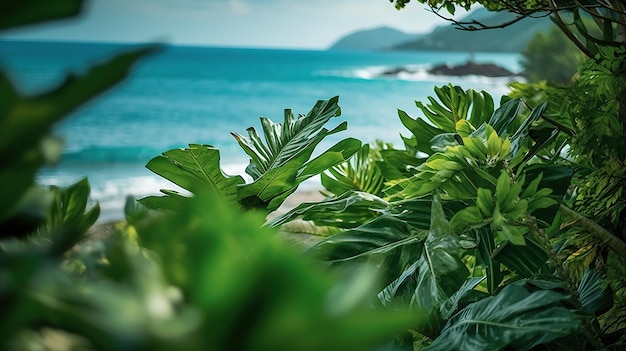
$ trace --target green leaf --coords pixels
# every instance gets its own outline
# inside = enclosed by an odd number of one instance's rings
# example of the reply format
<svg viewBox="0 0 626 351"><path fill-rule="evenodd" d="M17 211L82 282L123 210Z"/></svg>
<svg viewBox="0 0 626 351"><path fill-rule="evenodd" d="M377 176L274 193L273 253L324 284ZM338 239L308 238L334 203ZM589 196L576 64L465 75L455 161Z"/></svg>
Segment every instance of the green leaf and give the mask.
<svg viewBox="0 0 626 351"><path fill-rule="evenodd" d="M295 119L290 110L285 110L285 116L283 124L274 123L263 117L261 121L265 138L264 144L253 127L248 129L249 138L232 133L239 144L251 158L250 163L246 169L247 173L253 177L254 181L239 187L237 200L247 208L255 208L262 207L272 211L279 207L286 197L293 193L301 182L324 170L345 161L361 147L360 141L353 139L348 139L341 141L309 162L309 159L317 145L327 136L346 129L346 121L330 131L323 127L331 118L339 116L341 112L338 103L338 96L327 100L319 100L307 115Z"/></svg>
<svg viewBox="0 0 626 351"><path fill-rule="evenodd" d="M385 180L395 180L410 177L411 173L407 168L411 167L415 167L423 163L423 160L411 155L406 150L385 149L379 151L383 161L375 161Z"/></svg>
<svg viewBox="0 0 626 351"><path fill-rule="evenodd" d="M317 225L324 226L333 226L341 228L353 228L370 221L376 216L376 212L384 209L388 207L389 203L374 195L367 193L355 191L349 191L337 197L324 199L323 201L316 203L302 203L293 209L271 221L270 226L274 227L284 224L297 218L301 218L307 221L314 221Z"/></svg>
<svg viewBox="0 0 626 351"><path fill-rule="evenodd" d="M598 316L607 311L613 306L613 297L611 291L607 288L602 286L602 275L597 271L590 269L586 269L581 280L578 285L578 291L579 299L584 310L589 313L594 314Z"/></svg>
<svg viewBox="0 0 626 351"><path fill-rule="evenodd" d="M491 295L495 294L500 284L504 279L504 275L501 270L500 265L500 261L493 256L496 251L496 246L494 240L494 234L492 230L488 225L483 227L475 230L478 241L477 251L480 256L486 272L487 290Z"/></svg>
<svg viewBox="0 0 626 351"><path fill-rule="evenodd" d="M482 188L478 188L477 191L476 207L480 210L481 215L484 217L489 217L492 215L494 204L492 192L488 189Z"/></svg>
<svg viewBox="0 0 626 351"><path fill-rule="evenodd" d="M467 296L472 295L472 290L486 278L484 277L470 277L462 285L457 292L456 292L442 304L440 310L442 318L448 319L457 311L462 300Z"/></svg>
<svg viewBox="0 0 626 351"><path fill-rule="evenodd" d="M525 245L525 241L524 236L525 231L522 230L522 228L504 223L501 228L504 235L508 241L515 245Z"/></svg>
<svg viewBox="0 0 626 351"><path fill-rule="evenodd" d="M503 135L508 134L508 128L517 117L519 111L523 105L523 102L520 100L510 100L502 105L502 106L495 111L493 115L487 123L489 125L493 128L498 135ZM478 130L476 134L481 134Z"/></svg>
<svg viewBox="0 0 626 351"><path fill-rule="evenodd" d="M473 350L501 350L507 348L519 350L528 350L534 347L568 335L576 331L580 324L580 319L572 311L560 306L560 302L566 300L569 296L550 291L542 290L530 293L520 286L516 285L510 285L501 290L497 295L483 299L468 306L448 321L441 333L426 350L430 351Z"/></svg>
<svg viewBox="0 0 626 351"><path fill-rule="evenodd" d="M528 278L540 273L544 273L551 272L547 264L548 257L542 247L530 238L525 238L525 245L513 245L507 242L503 243L497 253L492 254L494 260L496 260L513 272L523 277Z"/></svg>
<svg viewBox="0 0 626 351"><path fill-rule="evenodd" d="M443 211L439 198L435 196L432 203L431 218L431 226L424 244L422 253L417 263L418 273L415 290L411 302L411 308L430 317L415 328L424 335L438 335L442 322L439 312L440 306L462 286L470 273L459 257L460 248L458 237L452 233L450 226Z"/></svg>
<svg viewBox="0 0 626 351"><path fill-rule="evenodd" d="M411 118L407 113L398 109L398 113L400 120L403 124L414 136L416 145L414 145L415 150L431 155L433 152L430 143L431 139L443 132L441 129L434 127L423 120L419 118L415 119Z"/></svg>
<svg viewBox="0 0 626 351"><path fill-rule="evenodd" d="M59 0L42 2L35 0L4 0L0 6L0 30L46 21L76 16L80 13L84 2L83 0Z"/></svg>
<svg viewBox="0 0 626 351"><path fill-rule="evenodd" d="M237 199L237 186L245 182L241 176L228 176L224 174L220 167L220 159L219 150L209 145L190 144L188 148L182 149L172 149L154 158L147 163L146 167L155 173L171 181L182 188L191 192L196 192L202 189L206 189L225 198L228 202L235 203ZM163 204L150 200L141 199L140 202L147 206L163 206ZM160 209L171 208L168 204ZM179 196L176 196L175 202L179 200Z"/></svg>
<svg viewBox="0 0 626 351"><path fill-rule="evenodd" d="M80 181L66 188L51 187L51 191L56 195L49 212L45 228L40 229L40 234L50 240L52 244L49 250L54 254L61 255L71 249L80 241L84 238L88 230L96 221L100 213L100 208L97 204L87 211L90 188L89 181L85 178Z"/></svg>
<svg viewBox="0 0 626 351"><path fill-rule="evenodd" d="M313 255L317 259L328 262L335 263L347 262L353 260L362 259L372 255L382 255L393 251L402 246L415 244L421 242L423 238L422 231L396 216L390 215L383 215L359 227L339 233L324 240L307 250L307 254Z"/></svg>
<svg viewBox="0 0 626 351"><path fill-rule="evenodd" d="M368 144L364 144L361 148L349 161L342 163L327 170L327 172L321 174L321 183L327 190L334 194L339 195L349 191L360 191L380 196L383 186L384 179Z"/></svg>
<svg viewBox="0 0 626 351"><path fill-rule="evenodd" d="M456 213L452 218L450 222L453 229L457 232L461 232L465 230L469 226L481 223L484 219L479 209L475 206L470 206Z"/></svg>
<svg viewBox="0 0 626 351"><path fill-rule="evenodd" d="M511 158L515 157L525 141L527 140L529 132L533 123L537 121L545 112L548 106L547 102L540 105L532 111L529 117L527 117L521 125L516 131L511 138Z"/></svg>

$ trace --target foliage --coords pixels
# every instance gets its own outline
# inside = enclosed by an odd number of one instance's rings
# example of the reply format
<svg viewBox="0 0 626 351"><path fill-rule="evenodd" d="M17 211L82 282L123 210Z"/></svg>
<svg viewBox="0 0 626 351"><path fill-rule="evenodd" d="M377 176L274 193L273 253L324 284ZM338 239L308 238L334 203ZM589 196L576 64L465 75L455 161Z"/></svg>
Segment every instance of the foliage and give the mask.
<svg viewBox="0 0 626 351"><path fill-rule="evenodd" d="M540 146L536 156L540 159L570 166L574 172L571 186L549 230L543 231L544 238L537 237L537 243L543 247L559 276L567 283L569 291L573 291L574 281L584 278L585 269L593 268L603 273L602 285L613 287L613 307L599 316L596 321L584 320L582 326L585 336L597 349L603 342L614 343L616 349L623 345L626 316L624 306L624 274L624 255L626 251L624 213L624 180L625 158L623 138L626 118L626 79L624 66L626 47L626 10L623 1L589 1L585 2L557 1L495 1L417 0L428 5L435 11L446 10L453 14L456 7L468 9L472 4L480 4L493 11L509 11L518 15L517 19L500 25L488 26L476 21L466 23L454 22L460 29L473 30L503 27L527 17L550 15L553 21L574 45L589 58L581 64L570 86L554 86L545 82L533 84L514 83L512 97L524 98L531 108L536 108L545 101L549 101L549 107L528 134L531 139L541 134L553 133L555 127L559 132L552 141ZM397 8L403 8L409 1L395 1ZM615 339L606 339L616 331ZM542 228L532 231L541 234ZM597 335L604 337L604 341L599 339Z"/></svg>
<svg viewBox="0 0 626 351"><path fill-rule="evenodd" d="M593 57L601 46L626 46L626 8L622 0L593 0L582 2L567 0L534 0L530 1L508 0L417 0L417 2L428 5L433 11L437 13L444 9L450 14L454 15L457 7L469 11L473 5L480 5L491 11L506 11L516 14L516 18L506 22L494 25L488 25L475 20L464 22L459 22L449 18L460 29L473 31L485 29L502 28L529 17L544 17L549 15L553 21L574 44L588 57ZM398 9L403 9L411 0L389 0Z"/></svg>
<svg viewBox="0 0 626 351"><path fill-rule="evenodd" d="M576 312L590 305L591 295L598 297L605 307L613 304L613 295L605 293L598 278L590 285L584 277L579 287L571 280L560 258L550 244L549 237L559 230L559 204L567 194L573 170L569 161L561 158L564 144L557 125L550 125L544 118L548 105L543 104L530 111L521 100L504 99L500 107L494 111L492 98L487 94L447 86L435 89L438 99L430 98L428 105L416 104L426 117L417 120L400 110L399 117L413 135L404 138L406 150L392 150L407 156L386 159L386 168L399 171L380 173L390 175L381 194L366 194L350 190L315 204L304 204L271 222L277 226L298 217L326 226L336 226L345 230L328 238L306 251L314 257L336 267L351 263L376 261L385 284L378 296L382 308L408 308L416 317L409 336L399 340L399 344L412 344L417 350L430 344L433 349L502 349L508 347L527 349L543 344L553 347L563 347L562 336L584 335L579 344L595 347L601 344L599 333L587 315ZM371 158L365 169L371 170L381 162ZM606 314L607 308L591 308L588 313ZM507 327L507 323L525 326L519 329ZM578 293L592 286L593 293ZM529 301L545 301L545 305L535 305ZM512 304L508 302L520 298L523 302ZM545 318L537 309L546 310Z"/></svg>
<svg viewBox="0 0 626 351"><path fill-rule="evenodd" d="M224 175L219 166L219 150L209 145L190 145L185 149L174 149L154 158L147 164L147 168L193 193L203 188L207 188L248 209L261 209L272 211L278 208L286 198L296 190L299 184L325 170L345 161L361 147L360 141L352 138L343 139L313 159L310 159L317 145L327 136L346 129L348 123L344 122L331 130L322 127L331 119L341 114L337 96L328 100L319 100L307 115L301 115L296 119L290 109L285 110L284 123L274 123L262 116L261 123L265 139L265 144L254 128L248 128L248 138L232 132L241 147L251 158L246 173L252 177L253 182L246 184L241 176L232 177ZM162 197L151 196L140 200L143 204L156 209L176 209L183 205L185 197L177 192L169 190L161 190L167 195Z"/></svg>
<svg viewBox="0 0 626 351"><path fill-rule="evenodd" d="M549 115L552 124L559 126L560 130L570 135L568 157L576 163L577 169L574 179L574 190L568 204L572 209L563 207L566 218L561 229L555 233L561 245L559 255L573 276L581 277L585 267L602 267L606 274L603 284L610 286L614 292L615 307L600 318L601 325L607 331L625 327L626 315L624 307L626 281L622 273L625 262L623 258L626 253L626 224L624 220L626 213L625 181L623 175L626 156L623 139L626 128L624 124L626 113L625 105L626 79L624 72L625 48L600 47L598 54L581 65L575 81L568 87L557 87L540 84L532 85L514 84L514 94L520 97L530 97L529 102L543 99L550 101Z"/></svg>
<svg viewBox="0 0 626 351"><path fill-rule="evenodd" d="M254 350L320 350L369 349L381 345L407 325L406 315L368 309L370 288L377 281L369 269L345 271L353 277L339 282L286 248L274 239L275 230L260 228L264 217L251 213L242 213L217 192L204 188L197 190L198 196L186 200L187 211L152 216L131 198L126 204L127 223L118 223L115 235L105 240L86 239L86 231L98 219L99 205L88 208L89 182L85 179L66 188L44 188L34 184L34 174L40 166L59 157L60 145L50 134L51 127L70 112L122 79L134 62L151 50L143 49L118 56L78 77L70 77L57 89L39 96L21 97L3 74L0 83L0 180L3 197L0 212L0 349L167 350L245 349ZM6 26L31 23L59 15L70 16L81 1L56 1L54 12L48 6L26 8L31 2L4 2L0 22ZM289 156L307 158L313 144L330 132L321 130L311 142L309 130L286 141L299 140L293 147L305 149L282 154L287 160L282 166L295 162L285 170L304 178L341 153L338 147L308 163L292 161ZM207 172L203 177L187 178L174 174L181 182L215 182L221 187L230 187L232 181L220 174L216 151L194 144L187 154L167 154L181 160L183 169L193 162L204 162ZM16 18L5 16L14 9Z"/></svg>
<svg viewBox="0 0 626 351"><path fill-rule="evenodd" d="M450 319L439 337L426 350L489 350L500 349L507 346L512 347L517 350L526 350L572 333L578 328L580 321L574 315L572 311L561 306L558 302L566 300L568 296L548 290L542 290L530 293L519 285L513 284L505 287L498 295L480 300Z"/></svg>
<svg viewBox="0 0 626 351"><path fill-rule="evenodd" d="M318 102L308 115L295 118L288 109L282 125L261 119L265 143L251 127L247 137L234 136L251 160L247 170L254 182L244 185L243 178L226 176L219 167L219 150L205 144L169 151L149 162L148 167L194 194L192 198L167 190L164 197L143 199L150 206L174 210L154 216L131 198L126 205L126 220L109 240L78 244L99 213L97 205L88 210L89 183L85 180L64 189L32 186L37 167L58 157L60 146L49 134L51 126L69 112L121 79L134 61L150 50L124 54L42 96L20 97L5 77L0 80L0 187L5 197L0 208L0 304L0 349L17 350L43 346L47 335L64 338L71 347L104 350L254 349L290 350L402 348L425 349L570 349L618 349L624 345L626 326L622 224L623 146L625 50L615 43L620 12L616 16L596 18L604 26L603 39L587 38L586 51L599 53L594 60L585 62L572 88L557 88L547 85L517 85L519 95L531 95L527 102L504 97L497 110L490 95L449 85L437 89L428 104L416 103L424 117L414 118L401 110L398 115L411 134L404 139L403 151L384 143L362 146L356 139L345 139L311 160L314 149L328 135L345 129L345 123L329 131L322 126L339 113L337 98ZM305 179L326 170L323 183L332 194L322 202L301 205L270 223L275 227L299 217L327 227L332 235L305 251L308 256L333 268L333 272L312 265L274 239L276 230L262 227L265 213L243 212L237 207L273 210ZM54 15L10 2L20 16L0 23L27 24ZM474 1L428 1L430 6L470 6ZM68 16L76 12L75 1L63 1L58 14ZM543 2L513 2L531 13ZM501 6L504 2L480 1L485 5ZM574 26L584 23L573 13Z"/></svg>
<svg viewBox="0 0 626 351"><path fill-rule="evenodd" d="M522 52L521 64L523 68L523 74L529 81L534 82L542 80L546 80L555 83L560 83L565 84L570 82L577 71L578 66L582 61L582 53L557 27L553 27L546 33L539 32L530 40Z"/></svg>

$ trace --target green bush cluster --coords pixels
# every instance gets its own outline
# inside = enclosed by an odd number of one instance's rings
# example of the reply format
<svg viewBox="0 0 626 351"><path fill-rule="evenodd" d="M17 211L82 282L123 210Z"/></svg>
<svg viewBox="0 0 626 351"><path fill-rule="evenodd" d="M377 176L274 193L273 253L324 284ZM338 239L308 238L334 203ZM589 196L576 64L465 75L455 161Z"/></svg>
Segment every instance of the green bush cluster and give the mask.
<svg viewBox="0 0 626 351"><path fill-rule="evenodd" d="M86 238L86 230L98 219L99 207L88 208L89 185L86 179L66 188L36 186L33 180L38 167L59 157L60 145L49 128L69 112L121 80L134 62L154 49L149 48L119 55L47 93L36 96L20 96L3 74L0 78L0 189L4 197L0 209L0 349L159 350L521 350L622 349L626 340L623 215L624 209L623 172L624 94L624 48L594 44L595 58L584 63L572 88L557 88L544 84L514 84L515 92L496 104L490 94L449 85L437 87L427 103L418 102L419 118L400 110L399 117L408 132L400 149L381 141L369 146L348 137L313 158L312 154L323 138L346 129L345 123L329 130L323 126L340 113L337 97L317 102L309 113L296 118L286 109L283 124L262 119L262 136L252 127L246 136L232 134L251 159L246 172L253 180L226 176L220 169L219 149L194 143L187 148L168 151L148 162L148 168L190 192L190 196L164 190L165 195L126 201L126 218L105 241ZM28 7L29 2L10 1L12 12L0 14L0 29L78 13L82 1L65 0L53 9ZM301 182L319 173L327 196L322 202L305 203L265 224L266 215L280 206ZM303 227L286 225L298 218L309 222L308 230L326 236L303 253L287 249L275 233ZM433 2L453 6L454 1Z"/></svg>

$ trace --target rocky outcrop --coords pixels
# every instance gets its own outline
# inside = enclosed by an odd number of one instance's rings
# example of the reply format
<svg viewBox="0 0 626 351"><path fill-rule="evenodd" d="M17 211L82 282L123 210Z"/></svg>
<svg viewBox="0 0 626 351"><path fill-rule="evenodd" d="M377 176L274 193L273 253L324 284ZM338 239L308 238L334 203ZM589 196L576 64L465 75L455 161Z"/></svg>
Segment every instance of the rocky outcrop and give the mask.
<svg viewBox="0 0 626 351"><path fill-rule="evenodd" d="M429 69L427 72L434 75L453 76L479 75L489 77L508 77L515 76L516 74L500 66L490 63L477 63L470 61L465 64L454 66L443 64L437 65ZM414 70L406 67L394 67L383 72L379 75L388 77L391 76L396 76L402 73L418 73Z"/></svg>
<svg viewBox="0 0 626 351"><path fill-rule="evenodd" d="M439 75L454 76L477 75L489 77L507 77L514 76L514 73L502 67L489 63L475 63L470 61L462 65L454 66L442 65L438 65L428 70L429 74Z"/></svg>

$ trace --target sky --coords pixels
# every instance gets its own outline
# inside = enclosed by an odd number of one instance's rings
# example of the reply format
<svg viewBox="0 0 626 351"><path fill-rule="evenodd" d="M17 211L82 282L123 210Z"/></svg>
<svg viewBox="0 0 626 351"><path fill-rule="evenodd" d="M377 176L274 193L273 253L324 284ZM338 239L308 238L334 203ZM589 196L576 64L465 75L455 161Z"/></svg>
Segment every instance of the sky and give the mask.
<svg viewBox="0 0 626 351"><path fill-rule="evenodd" d="M292 48L325 49L342 36L356 30L388 26L410 33L425 33L439 25L450 25L445 21L427 10L426 6L416 2L408 5L406 9L399 11L387 0L165 0L90 0L80 17L6 32L0 37L12 39L126 42L152 42L156 41L177 44L244 47Z"/></svg>

